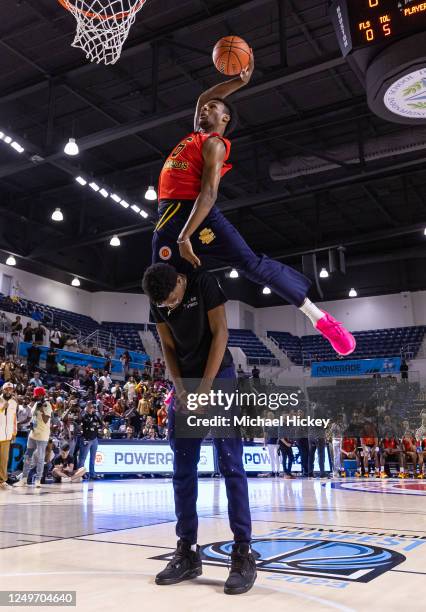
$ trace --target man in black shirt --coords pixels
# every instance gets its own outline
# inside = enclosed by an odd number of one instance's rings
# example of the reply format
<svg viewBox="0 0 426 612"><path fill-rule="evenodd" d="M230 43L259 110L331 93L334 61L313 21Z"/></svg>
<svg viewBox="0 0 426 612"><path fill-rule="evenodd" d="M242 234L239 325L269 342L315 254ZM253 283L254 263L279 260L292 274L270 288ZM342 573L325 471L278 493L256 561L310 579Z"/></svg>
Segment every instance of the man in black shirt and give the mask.
<svg viewBox="0 0 426 612"><path fill-rule="evenodd" d="M101 418L96 414L94 404L88 400L85 413L82 419L82 432L83 446L81 450L79 461L79 468L83 467L88 454L90 450L89 469L89 477L94 480L96 479L95 472L95 461L98 444L98 432L103 426Z"/></svg>
<svg viewBox="0 0 426 612"><path fill-rule="evenodd" d="M68 442L64 442L61 447L60 454L53 460L53 469L52 473L54 482L58 483L65 482L79 482L87 470L83 467L77 470L74 470L74 460L70 453L70 446Z"/></svg>
<svg viewBox="0 0 426 612"><path fill-rule="evenodd" d="M207 272L199 271L187 275L179 274L171 265L159 263L153 265L145 271L142 288L151 300L151 310L159 334L168 371L173 381L178 405L186 405L188 379L199 379L197 393L208 393L216 379L235 380L235 371L231 354L227 348L228 332L224 305L226 298L215 277ZM197 466L200 456L202 436L194 438L176 436L174 401L169 408L169 437L174 456L173 484L177 521L176 530L179 540L173 557L164 570L157 575L156 583L161 585L177 583L201 575L202 567L197 538L198 519L196 510L197 494ZM235 542L232 549L230 574L223 590L228 594L244 593L252 587L256 578L256 563L250 548L251 534L251 521L248 496L247 480L242 461L243 446L240 436L227 437L214 438L214 444L218 453L220 470L225 479L229 519Z"/></svg>

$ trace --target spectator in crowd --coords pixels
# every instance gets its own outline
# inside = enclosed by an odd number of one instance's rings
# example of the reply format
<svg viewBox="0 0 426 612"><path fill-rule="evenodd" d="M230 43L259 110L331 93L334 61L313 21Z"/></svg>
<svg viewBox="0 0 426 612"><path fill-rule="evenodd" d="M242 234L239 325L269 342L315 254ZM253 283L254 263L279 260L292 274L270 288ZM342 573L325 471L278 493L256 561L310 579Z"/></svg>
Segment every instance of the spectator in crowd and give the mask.
<svg viewBox="0 0 426 612"><path fill-rule="evenodd" d="M13 396L14 390L14 385L10 382L5 382L2 387L2 393L0 396L0 491L10 489L9 485L7 484L8 474L7 470L9 457L10 445L17 433L17 410L18 406L15 397Z"/></svg>
<svg viewBox="0 0 426 612"><path fill-rule="evenodd" d="M57 374L58 370L56 361L57 353L56 349L52 347L48 349L46 356L46 370L48 374Z"/></svg>
<svg viewBox="0 0 426 612"><path fill-rule="evenodd" d="M134 402L136 395L136 384L135 380L133 376L130 376L123 388L129 402L132 403Z"/></svg>
<svg viewBox="0 0 426 612"><path fill-rule="evenodd" d="M32 465L33 454L37 449L37 467L35 485L38 488L43 474L45 453L50 434L50 421L52 414L52 409L50 403L45 399L46 393L45 388L41 386L34 389L34 402L32 410L32 429L28 438L27 448L24 457L24 465L22 477L16 486L25 486L28 474Z"/></svg>
<svg viewBox="0 0 426 612"><path fill-rule="evenodd" d="M13 345L11 335L11 323L9 319L4 312L0 312L0 346L1 352L4 358L8 357L11 354Z"/></svg>
<svg viewBox="0 0 426 612"><path fill-rule="evenodd" d="M43 345L44 343L45 329L41 323L40 322L34 332L34 339L37 345Z"/></svg>
<svg viewBox="0 0 426 612"><path fill-rule="evenodd" d="M34 386L34 388L39 388L37 387L44 388L44 384L40 376L40 372L39 371L35 371L32 379L30 379L29 384Z"/></svg>
<svg viewBox="0 0 426 612"><path fill-rule="evenodd" d="M55 482L57 483L70 482L81 482L82 479L86 472L85 467L82 467L77 470L74 469L74 461L70 451L70 446L68 442L64 442L61 447L60 453L53 462L54 465L52 474Z"/></svg>
<svg viewBox="0 0 426 612"><path fill-rule="evenodd" d="M153 366L153 378L156 379L161 377L162 364L161 359L162 358L157 358Z"/></svg>
<svg viewBox="0 0 426 612"><path fill-rule="evenodd" d="M152 369L152 364L149 358L145 361L144 368L144 374L146 374L149 378L151 377Z"/></svg>
<svg viewBox="0 0 426 612"><path fill-rule="evenodd" d="M82 427L83 449L82 456L80 457L79 468L83 468L88 453L90 453L89 464L89 477L92 479L96 479L95 470L95 461L98 444L98 437L103 428L103 423L99 415L95 413L95 408L92 401L88 401L86 406L86 410L82 420Z"/></svg>
<svg viewBox="0 0 426 612"><path fill-rule="evenodd" d="M18 396L18 404L17 421L18 431L27 431L30 426L32 418L32 412L29 400L27 396Z"/></svg>
<svg viewBox="0 0 426 612"><path fill-rule="evenodd" d="M401 380L403 383L407 383L408 381L408 375L409 367L405 359L402 359L400 367Z"/></svg>
<svg viewBox="0 0 426 612"><path fill-rule="evenodd" d="M39 367L41 352L40 348L36 344L34 340L31 346L27 350L27 362L30 373Z"/></svg>
<svg viewBox="0 0 426 612"><path fill-rule="evenodd" d="M112 385L112 380L108 372L108 371L105 370L102 376L100 376L98 383L98 388L102 389L103 391L108 392Z"/></svg>
<svg viewBox="0 0 426 612"><path fill-rule="evenodd" d="M253 384L257 390L258 389L260 388L260 371L256 365L253 366L252 371Z"/></svg>
<svg viewBox="0 0 426 612"><path fill-rule="evenodd" d="M157 418L158 430L160 437L164 437L167 425L168 415L168 413L165 405L163 403L159 409L158 408L157 414Z"/></svg>
<svg viewBox="0 0 426 612"><path fill-rule="evenodd" d="M58 374L65 376L67 375L67 368L66 363L64 359L62 359L57 365Z"/></svg>
<svg viewBox="0 0 426 612"><path fill-rule="evenodd" d="M18 349L22 331L23 327L21 321L21 316L17 315L15 321L12 322L11 327L11 335L13 347L12 350L13 355L18 356Z"/></svg>
<svg viewBox="0 0 426 612"><path fill-rule="evenodd" d="M264 449L268 449L271 465L271 473L266 475L273 477L279 476L279 459L277 451L278 451L278 427L264 427ZM271 419L275 418L274 412L270 411L266 414L266 418Z"/></svg>
<svg viewBox="0 0 426 612"><path fill-rule="evenodd" d="M24 342L28 342L32 344L33 340L34 331L32 327L31 322L28 322L23 331L23 338Z"/></svg>
<svg viewBox="0 0 426 612"><path fill-rule="evenodd" d="M106 373L107 371L110 376L112 369L112 362L111 355L107 354L103 369Z"/></svg>
<svg viewBox="0 0 426 612"><path fill-rule="evenodd" d="M129 374L129 366L131 359L131 357L128 351L126 351L128 350L124 351L120 357L120 361L122 365L122 369L123 375L126 381Z"/></svg>
<svg viewBox="0 0 426 612"><path fill-rule="evenodd" d="M52 348L59 349L61 346L61 334L58 328L56 326L53 331L50 332L50 338L49 336L50 346Z"/></svg>
<svg viewBox="0 0 426 612"><path fill-rule="evenodd" d="M292 470L292 465L294 460L294 456L292 448L292 442L289 438L285 437L281 437L278 441L279 451L282 459L284 478L289 479L293 479Z"/></svg>

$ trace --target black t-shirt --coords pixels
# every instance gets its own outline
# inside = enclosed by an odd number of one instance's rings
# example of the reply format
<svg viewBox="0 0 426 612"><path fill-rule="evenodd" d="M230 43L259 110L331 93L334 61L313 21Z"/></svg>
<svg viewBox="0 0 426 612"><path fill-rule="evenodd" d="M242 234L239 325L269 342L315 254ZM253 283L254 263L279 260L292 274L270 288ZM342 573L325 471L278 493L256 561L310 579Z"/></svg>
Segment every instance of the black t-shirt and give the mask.
<svg viewBox="0 0 426 612"><path fill-rule="evenodd" d="M193 378L201 378L204 373L212 340L212 335L208 318L208 311L224 304L227 300L215 276L205 271L197 271L187 276L187 287L181 304L168 314L168 309L151 305L152 317L156 323L167 323L175 342L178 363L182 377ZM231 354L227 347L219 371L233 364Z"/></svg>
<svg viewBox="0 0 426 612"><path fill-rule="evenodd" d="M60 466L64 468L74 464L73 457L68 454L65 458L60 455L54 459L53 464L56 468Z"/></svg>

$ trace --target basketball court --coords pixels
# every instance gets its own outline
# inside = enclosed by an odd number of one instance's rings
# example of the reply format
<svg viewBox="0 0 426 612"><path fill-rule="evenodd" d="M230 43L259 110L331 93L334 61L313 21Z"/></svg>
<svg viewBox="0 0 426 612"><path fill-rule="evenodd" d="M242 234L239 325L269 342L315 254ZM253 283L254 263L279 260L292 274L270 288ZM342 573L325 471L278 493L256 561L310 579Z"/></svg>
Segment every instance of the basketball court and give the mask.
<svg viewBox="0 0 426 612"><path fill-rule="evenodd" d="M204 559L202 578L172 586L155 586L154 578L174 548L174 513L171 481L164 479L97 482L92 485L44 486L40 491L16 492L1 498L1 571L3 588L11 590L77 590L77 610L116 610L123 606L135 612L148 604L159 611L174 609L180 612L191 612L203 608L257 611L261 607L295 610L325 610L358 611L376 605L378 609L399 610L410 601L410 609L417 612L424 608L421 594L424 590L426 552L425 507L426 485L417 481L339 481L258 479L250 478L249 486L253 523L253 548L258 554L258 579L250 593L231 599L223 595L223 583L226 578L230 537L223 481L201 478L199 489L200 542Z"/></svg>

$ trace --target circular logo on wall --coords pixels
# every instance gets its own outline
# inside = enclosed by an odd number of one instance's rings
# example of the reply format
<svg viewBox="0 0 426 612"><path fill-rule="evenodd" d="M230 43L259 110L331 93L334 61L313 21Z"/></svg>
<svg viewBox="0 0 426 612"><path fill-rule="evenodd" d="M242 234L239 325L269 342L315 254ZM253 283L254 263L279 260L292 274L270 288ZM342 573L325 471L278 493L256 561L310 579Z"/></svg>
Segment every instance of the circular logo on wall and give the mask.
<svg viewBox="0 0 426 612"><path fill-rule="evenodd" d="M97 451L96 453L95 462L96 465L102 465L104 461L104 454L101 452Z"/></svg>
<svg viewBox="0 0 426 612"><path fill-rule="evenodd" d="M160 248L159 253L159 257L164 261L166 261L170 259L172 255L172 251L170 247L166 246L164 246Z"/></svg>
<svg viewBox="0 0 426 612"><path fill-rule="evenodd" d="M384 103L388 110L400 116L413 119L426 119L426 68L424 68L410 73L402 77L393 83L386 91L384 97Z"/></svg>

